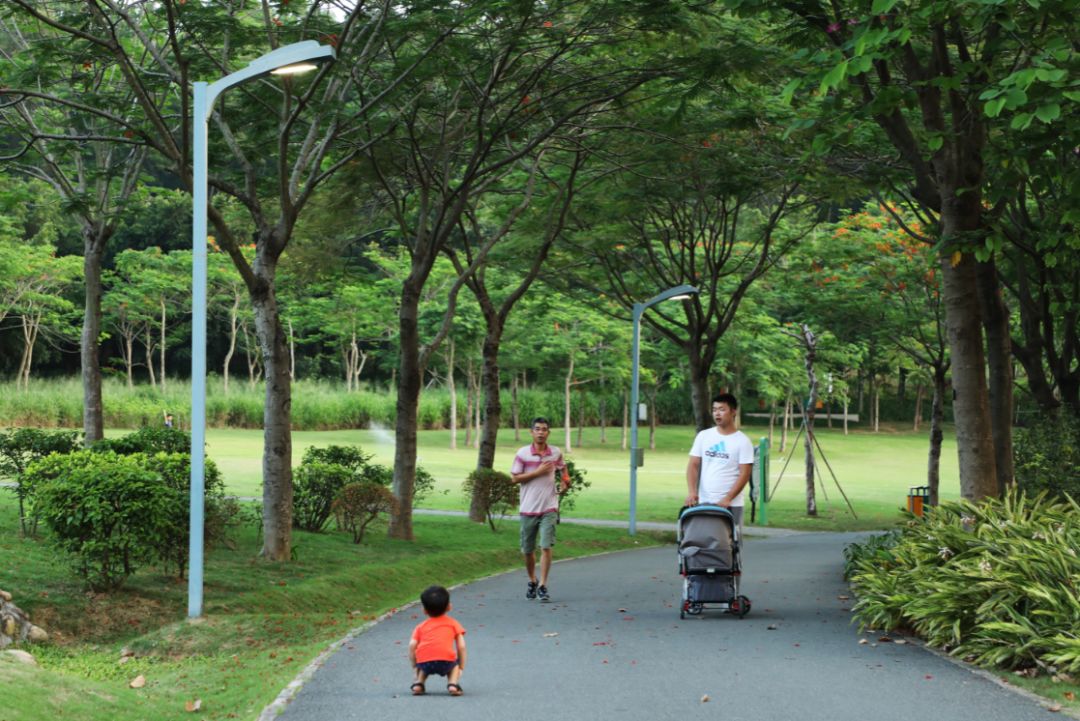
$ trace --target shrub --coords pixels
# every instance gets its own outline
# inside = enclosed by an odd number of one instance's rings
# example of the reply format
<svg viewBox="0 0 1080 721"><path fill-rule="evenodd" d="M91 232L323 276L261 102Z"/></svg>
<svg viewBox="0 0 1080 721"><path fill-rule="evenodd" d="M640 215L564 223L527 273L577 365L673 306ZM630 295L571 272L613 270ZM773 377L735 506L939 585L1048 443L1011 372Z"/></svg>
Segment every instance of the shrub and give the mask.
<svg viewBox="0 0 1080 721"><path fill-rule="evenodd" d="M559 508L560 513L565 510L572 510L575 504L577 494L587 488L591 487L591 481L585 480L586 471L582 469L577 468L573 461L566 459L567 471L571 481L567 491L561 496Z"/></svg>
<svg viewBox="0 0 1080 721"><path fill-rule="evenodd" d="M1018 485L1031 495L1045 491L1060 497L1066 494L1080 499L1080 419L1062 408L1056 415L1042 418L1026 428L1015 430L1014 448L1015 473Z"/></svg>
<svg viewBox="0 0 1080 721"><path fill-rule="evenodd" d="M121 455L128 455L138 453L152 454L161 452L166 453L183 453L190 454L191 439L188 433L174 428L156 427L143 427L131 433L112 439L103 439L95 443L91 448L96 451L111 451Z"/></svg>
<svg viewBox="0 0 1080 721"><path fill-rule="evenodd" d="M165 486L175 494L176 502L169 510L166 528L155 554L166 570L175 563L178 577L183 578L188 564L190 545L190 480L191 464L190 453L173 453L139 454L130 456L139 460L149 470L157 474ZM218 544L230 544L229 533L239 522L239 505L235 499L225 497L224 483L220 473L213 461L207 457L204 462L204 543L208 548Z"/></svg>
<svg viewBox="0 0 1080 721"><path fill-rule="evenodd" d="M348 481L357 484L377 484L389 488L393 485L394 475L393 468L376 463L372 463L373 455L365 452L360 446L327 446L323 448L309 448L304 452L300 467L313 463L332 463L346 468L351 476ZM413 503L418 503L428 496L435 488L435 478L421 467L417 465L413 491ZM318 491L318 503L307 499L303 503L317 505L321 508L327 508L332 504L337 493L345 484L331 488L325 487ZM297 508L294 495L294 524L300 528L296 520ZM323 517L320 529L325 525L328 515ZM296 482L294 478L294 494L296 493Z"/></svg>
<svg viewBox="0 0 1080 721"><path fill-rule="evenodd" d="M309 461L306 453L304 463L294 472L293 485L293 523L294 527L313 532L319 532L324 528L332 512L334 500L345 486L355 481L356 477L354 471L348 467L338 463L318 461Z"/></svg>
<svg viewBox="0 0 1080 721"><path fill-rule="evenodd" d="M470 473L463 484L463 490L467 497L478 499L478 507L487 520L492 531L496 531L495 517L505 515L518 505L520 486L513 482L509 474L492 469L478 468Z"/></svg>
<svg viewBox="0 0 1080 721"><path fill-rule="evenodd" d="M35 509L52 531L57 545L74 556L74 569L92 590L114 590L143 563L151 560L168 535L171 511L179 504L178 494L162 482L160 475L147 468L144 457L82 451L66 455L53 455L30 466L25 475L35 479Z"/></svg>
<svg viewBox="0 0 1080 721"><path fill-rule="evenodd" d="M30 464L53 453L66 454L75 451L80 443L78 431L51 431L34 428L17 428L0 431L0 477L8 478L15 483L13 490L18 500L20 528L24 535L36 536L37 517L26 513L28 506L33 505L30 498L31 486L23 481L23 475Z"/></svg>
<svg viewBox="0 0 1080 721"><path fill-rule="evenodd" d="M342 529L351 533L354 543L360 544L365 531L369 524L383 514L392 512L397 506L396 499L388 488L374 483L363 482L349 484L342 489L332 504L337 524Z"/></svg>
<svg viewBox="0 0 1080 721"><path fill-rule="evenodd" d="M851 582L859 598L853 609L861 626L886 629L911 627L932 645L946 647L953 654L990 667L1056 669L1070 673L1080 672L1080 616L1077 612L1077 581L1080 577L1080 506L1069 497L1060 502L1041 494L1033 499L1014 488L1002 500L992 499L976 504L965 501L944 503L921 519L911 518L901 529L891 549L883 540L847 554L852 559Z"/></svg>

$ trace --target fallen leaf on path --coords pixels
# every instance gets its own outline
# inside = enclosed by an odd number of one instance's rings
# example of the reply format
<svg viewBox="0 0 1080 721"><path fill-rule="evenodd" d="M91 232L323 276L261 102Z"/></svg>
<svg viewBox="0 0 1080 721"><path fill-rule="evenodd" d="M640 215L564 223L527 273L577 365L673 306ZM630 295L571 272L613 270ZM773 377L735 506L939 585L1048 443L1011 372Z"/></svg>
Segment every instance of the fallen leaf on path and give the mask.
<svg viewBox="0 0 1080 721"><path fill-rule="evenodd" d="M774 624L767 626L767 630L777 630L778 628L778 626Z"/></svg>
<svg viewBox="0 0 1080 721"><path fill-rule="evenodd" d="M1062 710L1062 706L1059 704L1056 704L1046 707L1048 711L1053 712L1059 712Z"/></svg>
<svg viewBox="0 0 1080 721"><path fill-rule="evenodd" d="M861 645L865 645L869 643L867 639L863 638L864 639L859 639L858 644Z"/></svg>
<svg viewBox="0 0 1080 721"><path fill-rule="evenodd" d="M555 637L559 635L557 632L550 632L548 633L544 633L542 636L546 638Z"/></svg>
<svg viewBox="0 0 1080 721"><path fill-rule="evenodd" d="M878 638L879 642L891 642L894 640L888 636L882 636Z"/></svg>
<svg viewBox="0 0 1080 721"><path fill-rule="evenodd" d="M624 608L620 608L619 607L618 612L622 613L626 613L628 609Z"/></svg>
<svg viewBox="0 0 1080 721"><path fill-rule="evenodd" d="M908 643L907 640L903 639L897 639L893 642L899 645L903 645Z"/></svg>
<svg viewBox="0 0 1080 721"><path fill-rule="evenodd" d="M146 680L144 676L140 674L133 679L129 684L129 687L135 689L142 688L146 685Z"/></svg>
<svg viewBox="0 0 1080 721"><path fill-rule="evenodd" d="M706 703L710 701L710 695L706 694L702 696L701 701L702 703Z"/></svg>
<svg viewBox="0 0 1080 721"><path fill-rule="evenodd" d="M847 601L845 600L850 600L850 596L844 595L838 595L837 598L838 600Z"/></svg>
<svg viewBox="0 0 1080 721"><path fill-rule="evenodd" d="M604 646L608 645L608 642L595 642L591 645L596 646Z"/></svg>
<svg viewBox="0 0 1080 721"><path fill-rule="evenodd" d="M933 678L933 676L929 674L928 674L923 677L927 680L932 680Z"/></svg>
<svg viewBox="0 0 1080 721"><path fill-rule="evenodd" d="M1071 701L1075 701L1076 697L1074 692L1068 691L1063 693L1063 695L1066 700Z"/></svg>
<svg viewBox="0 0 1080 721"><path fill-rule="evenodd" d="M187 701L185 704L185 711L191 713L198 712L201 708L201 699L194 699L196 700Z"/></svg>

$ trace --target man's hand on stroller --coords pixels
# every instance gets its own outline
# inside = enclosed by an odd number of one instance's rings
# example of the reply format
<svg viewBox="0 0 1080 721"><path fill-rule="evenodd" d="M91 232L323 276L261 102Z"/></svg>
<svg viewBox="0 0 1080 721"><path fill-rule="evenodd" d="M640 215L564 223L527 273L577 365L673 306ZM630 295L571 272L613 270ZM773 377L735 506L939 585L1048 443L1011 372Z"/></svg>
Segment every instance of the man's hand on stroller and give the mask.
<svg viewBox="0 0 1080 721"><path fill-rule="evenodd" d="M693 506L698 505L699 501L699 496L695 494L691 494L686 497L685 504L687 506Z"/></svg>

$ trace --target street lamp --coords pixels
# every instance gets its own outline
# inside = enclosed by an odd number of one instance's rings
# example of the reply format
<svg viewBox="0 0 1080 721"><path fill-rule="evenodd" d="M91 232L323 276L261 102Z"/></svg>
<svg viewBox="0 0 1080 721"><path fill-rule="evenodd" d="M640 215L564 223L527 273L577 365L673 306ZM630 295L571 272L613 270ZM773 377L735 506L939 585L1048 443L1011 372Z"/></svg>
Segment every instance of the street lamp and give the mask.
<svg viewBox="0 0 1080 721"><path fill-rule="evenodd" d="M216 98L228 88L243 82L271 74L295 74L315 69L317 63L336 58L335 48L309 40L284 46L257 58L246 67L211 83L201 81L193 83L193 214L192 369L190 507L189 585L188 618L196 618L202 615L203 595L203 569L206 397L207 244L208 162L208 126L210 114Z"/></svg>
<svg viewBox="0 0 1080 721"><path fill-rule="evenodd" d="M688 285L680 285L668 289L642 303L635 303L633 307L632 383L631 400L630 475L629 535L636 534L636 506L637 468L643 464L643 449L638 449L639 379L640 333L640 321L643 314L650 306L669 300L685 300L700 292L696 287Z"/></svg>

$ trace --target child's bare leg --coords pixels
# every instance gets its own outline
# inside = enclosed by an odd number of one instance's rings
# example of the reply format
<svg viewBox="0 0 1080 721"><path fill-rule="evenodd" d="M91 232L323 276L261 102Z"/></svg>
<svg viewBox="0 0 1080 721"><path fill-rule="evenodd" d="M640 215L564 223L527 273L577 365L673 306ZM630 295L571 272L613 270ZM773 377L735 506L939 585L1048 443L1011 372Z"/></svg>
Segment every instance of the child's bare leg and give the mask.
<svg viewBox="0 0 1080 721"><path fill-rule="evenodd" d="M413 695L422 695L425 691L425 683L428 675L422 671L419 667L415 667L415 681L411 688Z"/></svg>
<svg viewBox="0 0 1080 721"><path fill-rule="evenodd" d="M457 684L459 681L462 673L462 669L459 665L455 665L448 675L448 683L453 684Z"/></svg>

